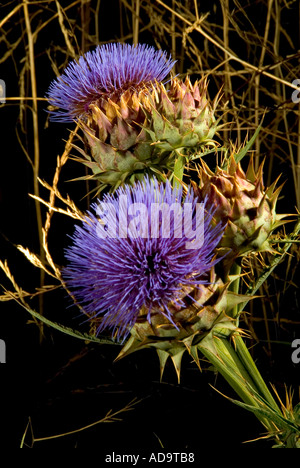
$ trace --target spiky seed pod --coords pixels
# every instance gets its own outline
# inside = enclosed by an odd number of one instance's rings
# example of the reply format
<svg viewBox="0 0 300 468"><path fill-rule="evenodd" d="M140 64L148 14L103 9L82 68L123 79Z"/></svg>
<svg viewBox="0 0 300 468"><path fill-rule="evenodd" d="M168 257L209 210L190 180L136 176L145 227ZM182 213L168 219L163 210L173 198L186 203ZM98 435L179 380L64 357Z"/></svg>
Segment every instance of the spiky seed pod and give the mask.
<svg viewBox="0 0 300 468"><path fill-rule="evenodd" d="M155 86L151 101L151 113L147 112L148 120L148 125L146 130L150 135L153 142L160 151L167 151L171 152L177 149L181 149L187 156L191 150L193 154L205 145L215 145L213 138L218 128L218 123L214 115L216 106L218 101L218 96L211 104L208 98L207 91L208 84L206 80L196 81L193 85L188 76L184 81L175 77L171 81L167 89L162 82Z"/></svg>
<svg viewBox="0 0 300 468"><path fill-rule="evenodd" d="M227 222L227 227L219 246L232 249L232 256L237 257L253 251L273 251L270 241L270 235L274 229L286 222L282 220L288 215L276 213L276 205L282 186L276 187L278 179L266 190L263 181L263 162L255 173L252 157L250 161L246 173L242 169L240 163L236 163L232 153L225 170L218 166L214 174L202 160L199 170L199 186L193 185L200 199L207 197L212 205L216 208L215 217L216 221L222 220Z"/></svg>
<svg viewBox="0 0 300 468"><path fill-rule="evenodd" d="M80 153L85 157L79 160L91 169L95 177L100 183L102 188L107 185L115 189L124 182L134 182L145 175L167 171L172 168L171 161L168 155L160 153L153 145L148 133L143 128L146 124L145 109L150 110L149 93L145 88L137 92L130 90L125 91L116 102L110 99L100 99L95 103L90 104L86 121L78 121L88 143L88 151Z"/></svg>
<svg viewBox="0 0 300 468"><path fill-rule="evenodd" d="M196 82L193 86L188 78L183 81L176 78L172 79L168 89L161 83L155 82L151 93L145 88L138 91L127 90L115 101L108 99L100 99L89 105L88 121L80 123L88 142L91 152L91 158L87 154L81 161L89 166L92 170L95 178L103 184L109 185L115 188L123 182L133 182L138 179L139 175L166 172L173 169L178 150L188 158L189 153L193 153L208 145L214 145L213 139L218 127L214 114L217 98L211 106L207 96L207 81Z"/></svg>
<svg viewBox="0 0 300 468"><path fill-rule="evenodd" d="M171 358L175 368L178 380L180 380L181 363L183 355L187 351L200 368L197 346L201 340L216 325L231 331L236 330L236 323L230 316L230 312L235 305L249 299L228 290L231 279L225 284L216 274L214 267L209 273L206 284L202 284L192 288L186 289L182 292L183 305L169 304L168 308L172 314L173 324L163 315L159 309L152 311L151 324L147 319L147 309L142 309L138 318L131 331L131 336L116 359L120 359L136 351L149 347L156 349L159 357L161 379L163 374L167 360Z"/></svg>
<svg viewBox="0 0 300 468"><path fill-rule="evenodd" d="M138 91L126 90L116 101L109 99L100 99L89 105L88 121L80 123L88 142L91 152L91 159L87 154L81 161L89 166L92 170L96 179L105 184L115 187L124 182L134 182L141 174L167 172L173 169L178 150L188 157L190 152L194 153L206 145L215 145L212 139L217 129L217 124L214 114L217 99L211 106L207 97L207 81L196 82L193 86L188 77L184 81L174 78L168 89L161 83L156 82L153 86L152 92L145 88Z"/></svg>

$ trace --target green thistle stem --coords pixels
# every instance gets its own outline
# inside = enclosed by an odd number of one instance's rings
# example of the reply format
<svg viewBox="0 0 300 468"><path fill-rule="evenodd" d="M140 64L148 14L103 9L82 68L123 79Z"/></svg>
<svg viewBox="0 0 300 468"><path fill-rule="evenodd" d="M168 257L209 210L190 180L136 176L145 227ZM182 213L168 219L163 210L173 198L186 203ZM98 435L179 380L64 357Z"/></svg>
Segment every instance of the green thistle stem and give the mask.
<svg viewBox="0 0 300 468"><path fill-rule="evenodd" d="M255 364L244 341L241 336L238 334L234 336L234 341L236 352L240 360L244 367L255 383L256 388L259 393L269 404L274 410L280 412L279 408L269 390Z"/></svg>
<svg viewBox="0 0 300 468"><path fill-rule="evenodd" d="M239 292L240 286L240 282L241 266L235 262L231 268L230 275L234 276L238 276L238 278L236 279L230 284L229 289L236 294L240 293ZM235 305L230 314L233 318L237 318L238 321L239 308L238 305Z"/></svg>
<svg viewBox="0 0 300 468"><path fill-rule="evenodd" d="M216 369L225 379L245 404L252 408L265 410L265 401L270 404L277 414L281 414L279 407L276 404L265 384L250 355L247 351L247 349L238 333L234 334L234 341L236 345L236 350L229 341L227 336L219 334L216 332L208 335L199 343L198 348L202 353ZM276 428L274 424L263 412L258 411L254 413L266 429L273 433ZM258 394L262 399L257 398Z"/></svg>
<svg viewBox="0 0 300 468"><path fill-rule="evenodd" d="M226 328L220 329L216 327L198 344L198 348L202 353L225 379L243 402L233 401L237 404L253 412L260 421L281 447L288 447L286 434L291 434L295 442L293 446L297 447L300 436L299 425L295 423L291 417L287 418L276 403L265 382L255 364L244 341L239 333ZM280 251L280 255L276 256L271 263L246 293L250 299L282 260L287 253L293 241L297 241L300 229L300 217L293 231L285 245ZM230 314L235 321L235 325L238 326L239 314L248 302L248 300L234 307ZM236 278L230 286L230 291L239 294L240 279ZM242 267L235 263L230 270L230 276L239 276ZM231 337L234 345L229 342Z"/></svg>
<svg viewBox="0 0 300 468"><path fill-rule="evenodd" d="M174 187L179 186L181 181L183 180L184 169L185 165L185 158L183 154L181 152L182 149L178 148L180 149L175 150L176 156L176 158L174 166Z"/></svg>

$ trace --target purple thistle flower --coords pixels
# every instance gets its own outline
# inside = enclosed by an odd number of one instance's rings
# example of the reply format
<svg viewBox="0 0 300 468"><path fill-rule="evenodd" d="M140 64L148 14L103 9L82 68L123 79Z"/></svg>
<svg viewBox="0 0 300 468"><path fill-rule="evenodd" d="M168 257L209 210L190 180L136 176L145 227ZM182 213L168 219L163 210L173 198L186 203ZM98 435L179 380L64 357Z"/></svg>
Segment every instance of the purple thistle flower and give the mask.
<svg viewBox="0 0 300 468"><path fill-rule="evenodd" d="M106 328L113 329L113 336L118 328L117 338L126 337L135 323L142 308L146 308L148 314L147 319L151 324L151 311L154 306L156 313L158 309L175 325L168 307L171 301L180 306L184 305L181 300L183 289L189 287L208 283L206 275L217 262L214 251L223 234L222 223L212 226L213 210L207 206L206 202L199 204L192 190L183 196L182 188L173 189L169 182L160 185L156 179L147 179L143 182L139 182L132 186L121 187L113 194L106 194L102 201L91 205L96 214L89 212L82 227L77 226L73 238L73 245L67 249L66 254L69 264L63 271L63 276L67 286L88 315L94 317L102 316L98 332ZM196 230L200 228L202 235L198 239ZM198 212L199 206L203 209Z"/></svg>
<svg viewBox="0 0 300 468"><path fill-rule="evenodd" d="M52 121L70 122L88 112L89 105L103 97L113 99L117 98L124 92L129 89L137 91L145 87L149 87L156 81L162 81L170 71L175 62L166 53L144 44L133 45L117 43L100 46L80 57L78 61L74 60L67 67L62 75L51 83L47 97L51 105L56 106L64 111L50 111Z"/></svg>

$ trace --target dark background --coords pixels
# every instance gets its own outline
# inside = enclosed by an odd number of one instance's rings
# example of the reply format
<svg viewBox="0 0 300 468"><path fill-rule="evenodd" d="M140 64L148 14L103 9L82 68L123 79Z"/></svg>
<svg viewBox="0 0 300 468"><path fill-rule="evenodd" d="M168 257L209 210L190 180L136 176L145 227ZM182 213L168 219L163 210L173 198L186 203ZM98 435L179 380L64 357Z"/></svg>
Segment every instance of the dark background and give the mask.
<svg viewBox="0 0 300 468"><path fill-rule="evenodd" d="M135 398L137 402L132 410L120 414L120 421L103 423L69 436L35 442L33 448L94 448L98 455L113 452L140 453L144 450L151 452L165 451L194 452L198 458L210 449L243 448L271 448L271 442L263 441L244 444L248 439L255 439L261 435L263 428L253 415L239 408L215 391L213 387L228 396L236 397L226 383L203 363L202 374L187 354L183 359L181 383L178 384L171 363L167 366L163 381L159 383L159 365L155 351L145 350L114 363L120 346L96 346L68 336L48 327L44 327L42 337L38 325L27 312L14 301L0 302L0 338L6 341L7 362L0 365L0 400L1 428L0 445L4 448L19 448L27 425L31 421L25 437L24 447L32 446L32 430L35 438L41 438L78 429L103 418L110 409L114 412L121 409ZM39 270L33 267L16 248L19 243L38 254L39 250L34 201L27 194L33 193L32 170L20 146L16 134L17 130L29 155L33 153L30 106L24 114L24 131L21 130L19 102L9 101L0 108L1 155L0 180L0 260L7 260L16 281L24 290L33 292L39 281ZM249 341L259 369L267 382L272 382L284 398L285 385L294 387L296 404L299 400L299 378L300 364L293 364L291 359L292 349L290 345L293 339L300 338L299 321L299 270L294 259L295 274L292 285L279 298L270 328L272 346L268 347L264 322L255 321L255 330L260 342ZM40 177L51 183L56 165L56 156L62 153L72 125L52 123L47 126L46 102L39 102L40 152L41 156ZM22 34L23 39L10 58L0 64L0 78L6 80L7 96L19 96L19 73L27 42L21 10L7 26L7 36L12 43ZM45 50L54 44L64 45L62 35L57 24L40 34L35 46L37 73L38 95L44 96L51 81L55 77ZM44 314L52 320L74 328L87 329L70 305L70 301L63 289L44 295ZM60 187L83 211L87 206L85 183L68 181L84 174L83 168L71 160L62 172ZM73 233L74 221L59 215L54 217L51 232L51 252L58 265L64 265L64 249L68 244L68 235ZM119 7L119 2L103 1L99 13L101 20L100 42L111 41L120 37L119 18L115 17ZM290 181L290 166L284 168L284 179L288 181L284 189L284 198L280 202L280 212L290 211L294 194ZM276 277L270 280L270 297L275 297L286 269L285 263L276 270ZM263 8L263 2L256 1L247 11L259 29L260 16L258 12ZM297 35L299 27L297 16L291 13L282 19ZM212 4L216 22L220 21L218 2L201 2L201 12L208 11ZM155 46L151 32L147 31L142 35L143 41ZM45 21L55 8L41 4ZM1 272L0 283L4 288L13 289L8 280ZM19 3L15 2L2 7L3 17ZM262 308L260 300L256 300L253 311L260 318ZM29 301L33 309L39 310L38 297ZM36 26L39 20L32 7L32 25ZM245 54L242 45L236 44L235 52ZM62 63L63 55L57 49L56 56L58 63ZM48 198L48 192L41 188L41 197ZM124 35L131 27L124 21ZM289 319L292 323L279 321L277 317ZM272 119L272 108L265 119ZM184 64L188 69L188 57L184 57ZM3 55L7 45L1 43ZM52 285L54 280L46 278L46 282ZM28 80L25 91L30 95ZM212 81L212 95L216 85ZM266 96L266 107L271 104ZM69 2L60 2L63 7Z"/></svg>

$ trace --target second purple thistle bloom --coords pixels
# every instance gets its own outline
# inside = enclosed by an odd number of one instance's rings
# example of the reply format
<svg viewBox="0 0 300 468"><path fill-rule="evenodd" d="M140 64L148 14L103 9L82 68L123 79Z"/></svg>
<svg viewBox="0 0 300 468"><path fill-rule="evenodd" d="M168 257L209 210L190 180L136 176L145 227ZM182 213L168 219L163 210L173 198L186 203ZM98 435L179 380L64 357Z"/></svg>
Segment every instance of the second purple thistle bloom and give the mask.
<svg viewBox="0 0 300 468"><path fill-rule="evenodd" d="M90 104L103 97L107 99L118 100L121 94L130 89L137 92L144 88L151 87L156 81L160 82L168 75L175 62L166 53L144 44L133 45L117 43L100 46L80 57L78 61L71 62L62 75L51 83L47 96L51 105L61 109L51 112L51 120L65 122L71 122L88 112Z"/></svg>
<svg viewBox="0 0 300 468"><path fill-rule="evenodd" d="M187 242L191 241L197 225L197 199L191 190L185 197L181 189L173 189L169 182L160 185L156 180L146 179L144 182L118 189L114 195L105 195L101 202L91 206L96 213L89 213L84 224L76 227L72 245L67 249L66 256L69 263L62 273L66 284L76 299L82 306L88 317L99 319L98 333L107 328L118 338L127 336L142 310L147 313L148 322L151 323L152 313L164 315L176 328L180 325L174 322L170 305L183 306L182 298L199 285L208 283L209 272L216 263L215 250L223 234L222 223L213 226L213 211L204 203L200 220L203 230L203 242L193 248L187 248ZM133 210L134 206L139 208L144 207L143 220L149 226L145 236L145 226L134 224L134 229L128 230L128 236L115 234L112 224L126 220L127 226L134 221ZM183 206L188 203L191 208L191 223L178 234L178 227L184 225L184 210L178 212L181 217L171 216L171 208L176 204ZM155 204L160 207L167 206L170 210L162 210L160 216L156 218L154 229L156 234L151 237L151 208ZM170 224L169 236L164 236L164 225ZM103 227L105 220L107 236ZM126 198L126 208L123 202Z"/></svg>

